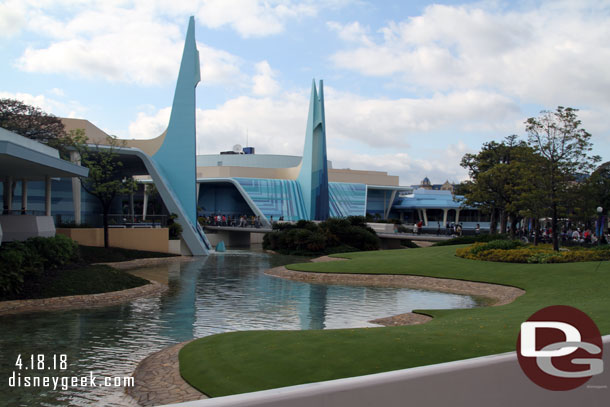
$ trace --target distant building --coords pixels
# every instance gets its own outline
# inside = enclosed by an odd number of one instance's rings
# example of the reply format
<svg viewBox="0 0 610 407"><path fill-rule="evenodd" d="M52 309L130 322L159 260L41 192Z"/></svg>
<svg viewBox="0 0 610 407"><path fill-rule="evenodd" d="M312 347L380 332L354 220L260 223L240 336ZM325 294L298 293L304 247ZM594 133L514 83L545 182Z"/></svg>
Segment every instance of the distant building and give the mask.
<svg viewBox="0 0 610 407"><path fill-rule="evenodd" d="M442 184L432 184L429 178L425 177L420 184L412 185L410 186L416 189L435 190L445 190L454 193L455 185L451 183L447 180Z"/></svg>

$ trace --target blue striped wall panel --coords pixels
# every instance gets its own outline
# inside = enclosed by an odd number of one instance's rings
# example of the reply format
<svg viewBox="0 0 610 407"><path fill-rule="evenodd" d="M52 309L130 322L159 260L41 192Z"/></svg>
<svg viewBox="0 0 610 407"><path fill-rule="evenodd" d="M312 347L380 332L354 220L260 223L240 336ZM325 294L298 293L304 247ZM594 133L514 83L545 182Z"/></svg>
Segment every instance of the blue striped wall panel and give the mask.
<svg viewBox="0 0 610 407"><path fill-rule="evenodd" d="M294 221L307 218L305 210L303 198L300 186L298 182L294 180L243 178L234 178L244 189L249 196L265 216L268 220L272 216L277 221L282 215L286 221Z"/></svg>
<svg viewBox="0 0 610 407"><path fill-rule="evenodd" d="M329 182L329 195L330 217L365 216L366 206L366 184Z"/></svg>

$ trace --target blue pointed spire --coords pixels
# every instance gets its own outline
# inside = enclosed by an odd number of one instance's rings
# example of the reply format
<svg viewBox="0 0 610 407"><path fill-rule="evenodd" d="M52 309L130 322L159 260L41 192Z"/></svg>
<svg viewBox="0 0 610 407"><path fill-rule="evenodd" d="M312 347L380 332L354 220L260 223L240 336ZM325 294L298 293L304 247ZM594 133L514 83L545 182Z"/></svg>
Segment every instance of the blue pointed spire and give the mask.
<svg viewBox="0 0 610 407"><path fill-rule="evenodd" d="M319 95L316 89L315 80L313 80L307 124L305 143L300 172L297 179L301 187L306 211L309 220L326 220L329 216L329 200L325 121L323 87L323 80L319 81Z"/></svg>
<svg viewBox="0 0 610 407"><path fill-rule="evenodd" d="M192 225L196 225L197 219L196 204L196 102L195 89L200 80L200 72L199 53L196 46L194 17L190 16L181 63L169 123L163 143L153 158L158 165L188 217Z"/></svg>

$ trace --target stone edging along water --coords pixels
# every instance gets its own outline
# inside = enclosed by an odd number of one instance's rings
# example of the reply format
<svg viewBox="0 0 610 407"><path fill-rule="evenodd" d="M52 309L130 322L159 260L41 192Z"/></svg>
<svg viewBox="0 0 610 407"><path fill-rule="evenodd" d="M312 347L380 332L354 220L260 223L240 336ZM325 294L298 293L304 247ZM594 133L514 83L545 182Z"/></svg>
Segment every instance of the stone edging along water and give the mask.
<svg viewBox="0 0 610 407"><path fill-rule="evenodd" d="M518 288L493 284L428 277L401 275L375 275L319 273L296 271L289 270L282 266L264 271L267 275L293 280L312 283L400 287L440 291L459 294L482 296L492 301L490 305L495 306L508 304L526 292ZM150 355L139 363L133 374L135 381L135 388L127 390L129 394L137 400L142 406L184 402L208 397L193 388L180 376L178 355L179 351L187 342L165 348ZM386 326L412 325L424 323L430 320L430 316L414 313L405 313L398 315L374 320L369 322ZM348 259L323 256L310 261L315 262L340 261Z"/></svg>
<svg viewBox="0 0 610 407"><path fill-rule="evenodd" d="M117 305L138 298L150 296L165 292L168 288L166 285L150 280L148 284L124 290L94 294L78 295L37 299L5 301L0 302L0 316L24 313L90 308ZM172 261L189 261L194 259L191 257L172 257L141 259L114 263L97 263L107 265L117 269L125 270L154 265L163 264Z"/></svg>
<svg viewBox="0 0 610 407"><path fill-rule="evenodd" d="M490 306L507 305L526 292L519 288L494 284L442 278L406 275L347 274L343 273L320 273L288 270L284 265L267 270L266 274L271 276L311 283L370 286L395 287L440 291L457 294L480 296L490 300ZM429 316L411 312L369 321L372 323L387 326L412 325L424 323L433 318ZM311 260L315 262L338 261L348 259L324 256Z"/></svg>
<svg viewBox="0 0 610 407"><path fill-rule="evenodd" d="M208 397L188 384L180 375L178 355L183 346L192 341L187 341L163 349L148 356L139 363L132 376L134 377L134 387L126 388L126 392L141 406L155 406L203 399Z"/></svg>
<svg viewBox="0 0 610 407"><path fill-rule="evenodd" d="M14 314L36 312L91 308L115 305L130 301L137 298L149 296L161 293L169 288L164 285L150 280L150 283L134 288L118 291L94 294L57 297L38 299L6 301L0 302L0 316Z"/></svg>

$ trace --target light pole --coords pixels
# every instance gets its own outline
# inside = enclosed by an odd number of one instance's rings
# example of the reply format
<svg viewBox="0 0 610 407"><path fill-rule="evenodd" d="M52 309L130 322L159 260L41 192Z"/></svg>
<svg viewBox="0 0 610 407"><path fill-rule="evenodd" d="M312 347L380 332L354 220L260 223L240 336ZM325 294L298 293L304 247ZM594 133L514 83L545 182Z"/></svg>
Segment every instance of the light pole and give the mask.
<svg viewBox="0 0 610 407"><path fill-rule="evenodd" d="M598 246L601 245L601 242L604 231L603 222L603 209L600 205L597 209L598 218L597 222L598 238Z"/></svg>

